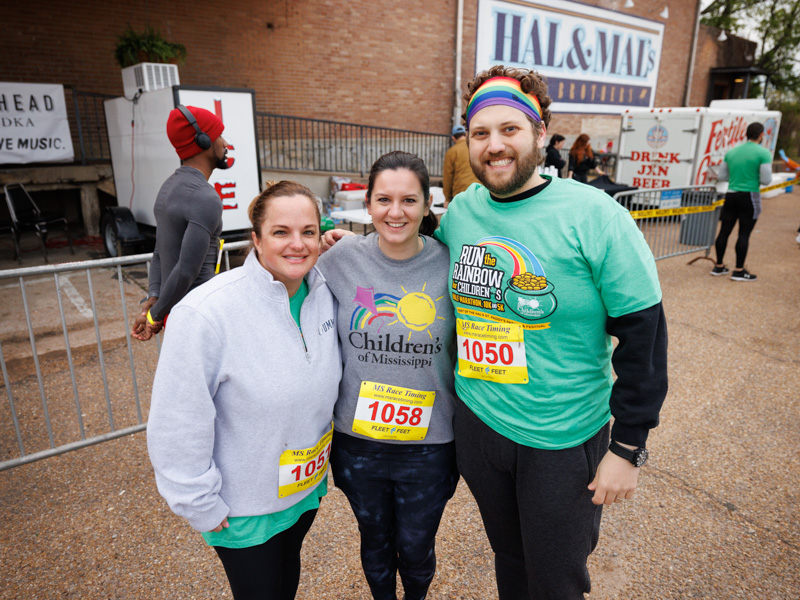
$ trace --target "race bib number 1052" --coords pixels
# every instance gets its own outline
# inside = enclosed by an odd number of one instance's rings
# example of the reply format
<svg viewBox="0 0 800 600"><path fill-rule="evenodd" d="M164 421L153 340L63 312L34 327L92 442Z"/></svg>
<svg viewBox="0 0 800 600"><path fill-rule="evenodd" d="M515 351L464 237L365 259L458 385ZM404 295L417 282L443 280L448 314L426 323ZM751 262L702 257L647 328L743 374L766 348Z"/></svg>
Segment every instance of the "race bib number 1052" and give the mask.
<svg viewBox="0 0 800 600"><path fill-rule="evenodd" d="M506 384L529 383L523 329L521 325L510 323L487 323L457 319L458 367L458 375L465 377L474 378Z"/></svg>

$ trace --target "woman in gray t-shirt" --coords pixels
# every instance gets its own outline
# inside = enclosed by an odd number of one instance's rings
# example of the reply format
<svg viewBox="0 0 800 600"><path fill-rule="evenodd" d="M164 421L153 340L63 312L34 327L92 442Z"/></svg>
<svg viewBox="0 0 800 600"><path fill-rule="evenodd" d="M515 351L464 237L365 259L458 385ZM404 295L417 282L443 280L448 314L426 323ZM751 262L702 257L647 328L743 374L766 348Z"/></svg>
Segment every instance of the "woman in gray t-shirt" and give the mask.
<svg viewBox="0 0 800 600"><path fill-rule="evenodd" d="M435 572L435 537L446 502L453 496L458 480L453 438L455 333L455 319L447 288L449 257L447 248L430 237L438 222L431 212L428 170L420 158L405 152L393 152L380 157L371 169L366 201L376 232L368 236L345 236L317 262L338 302L337 324L343 360L343 376L334 413L334 433L331 462L335 484L346 494L360 526L363 570L375 600L394 599L399 570L407 600L424 599Z"/></svg>

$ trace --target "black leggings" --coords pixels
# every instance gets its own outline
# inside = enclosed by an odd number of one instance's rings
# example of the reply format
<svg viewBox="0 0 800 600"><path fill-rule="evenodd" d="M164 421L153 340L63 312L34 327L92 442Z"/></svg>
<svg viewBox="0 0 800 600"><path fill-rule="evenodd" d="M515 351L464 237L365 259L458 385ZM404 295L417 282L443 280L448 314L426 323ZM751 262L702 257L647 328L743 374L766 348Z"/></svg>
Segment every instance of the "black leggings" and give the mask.
<svg viewBox="0 0 800 600"><path fill-rule="evenodd" d="M400 573L406 600L424 600L436 571L435 539L445 506L454 493L459 479L456 463L455 443L429 444L392 444L357 438L334 431L331 465L335 483L346 495L356 517L361 535L361 560L364 574L375 600L396 600L396 574Z"/></svg>
<svg viewBox="0 0 800 600"><path fill-rule="evenodd" d="M305 511L292 527L274 536L264 543L256 546L241 548L214 547L223 564L235 600L294 600L299 582L301 566L300 553L303 541L315 518L318 509Z"/></svg>
<svg viewBox="0 0 800 600"><path fill-rule="evenodd" d="M757 220L754 216L755 208L751 192L729 192L726 196L721 215L721 226L715 245L717 257L717 264L723 264L723 259L729 237L737 220L739 221L738 237L735 248L736 254L736 270L743 270L749 244L749 238Z"/></svg>

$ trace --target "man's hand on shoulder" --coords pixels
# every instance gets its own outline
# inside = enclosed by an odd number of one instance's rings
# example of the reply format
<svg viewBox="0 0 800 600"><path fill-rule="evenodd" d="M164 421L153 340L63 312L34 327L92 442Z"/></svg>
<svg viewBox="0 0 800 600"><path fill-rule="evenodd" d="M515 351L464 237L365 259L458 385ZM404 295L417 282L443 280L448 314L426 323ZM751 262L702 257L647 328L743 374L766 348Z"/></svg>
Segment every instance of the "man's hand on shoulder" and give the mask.
<svg viewBox="0 0 800 600"><path fill-rule="evenodd" d="M335 245L335 243L344 237L350 235L356 235L354 232L341 229L334 229L325 232L322 237L320 252L323 253Z"/></svg>

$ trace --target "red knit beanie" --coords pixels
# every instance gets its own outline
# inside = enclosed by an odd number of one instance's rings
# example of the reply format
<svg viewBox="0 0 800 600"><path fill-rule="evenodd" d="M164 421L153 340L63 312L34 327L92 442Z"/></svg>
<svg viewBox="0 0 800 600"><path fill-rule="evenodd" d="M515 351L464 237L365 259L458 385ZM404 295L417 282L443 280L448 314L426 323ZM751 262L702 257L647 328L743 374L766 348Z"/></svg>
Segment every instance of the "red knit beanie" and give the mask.
<svg viewBox="0 0 800 600"><path fill-rule="evenodd" d="M181 160L187 159L203 151L195 142L195 136L197 132L180 110L176 108L171 111L169 115L166 128L168 137ZM207 110L191 106L187 106L188 111L194 116L201 131L207 134L213 143L222 133L224 129L224 124L215 114Z"/></svg>

